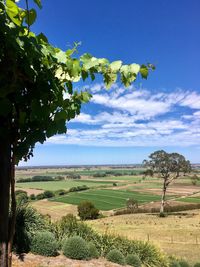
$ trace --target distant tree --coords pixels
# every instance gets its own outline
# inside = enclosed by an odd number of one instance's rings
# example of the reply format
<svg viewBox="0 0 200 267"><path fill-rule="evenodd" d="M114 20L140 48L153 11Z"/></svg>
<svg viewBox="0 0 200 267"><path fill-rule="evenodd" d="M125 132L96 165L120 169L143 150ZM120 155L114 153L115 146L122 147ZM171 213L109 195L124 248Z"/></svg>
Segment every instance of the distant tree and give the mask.
<svg viewBox="0 0 200 267"><path fill-rule="evenodd" d="M129 198L126 203L127 207L127 209L133 213L134 212L138 209L138 201L132 198Z"/></svg>
<svg viewBox="0 0 200 267"><path fill-rule="evenodd" d="M89 201L82 201L78 206L78 214L82 221L83 220L88 220L97 219L99 215L99 210L96 208L95 207L93 203Z"/></svg>
<svg viewBox="0 0 200 267"><path fill-rule="evenodd" d="M196 174L191 177L191 181L193 185L197 185L197 183L200 179Z"/></svg>
<svg viewBox="0 0 200 267"><path fill-rule="evenodd" d="M154 173L152 169L148 169L143 172L143 173L145 177L149 177L147 176L152 177L153 177Z"/></svg>
<svg viewBox="0 0 200 267"><path fill-rule="evenodd" d="M183 164L182 169L184 175L185 177L186 173L190 173L192 171L192 167L190 161L188 160L185 161L181 164Z"/></svg>
<svg viewBox="0 0 200 267"><path fill-rule="evenodd" d="M183 155L176 153L168 153L163 150L158 150L160 151L156 151L149 156L149 160L144 160L143 164L154 172L156 172L160 174L163 180L163 189L161 201L160 213L164 213L164 209L166 196L166 192L169 185L169 184L180 176L180 172L186 171L185 166L190 163L187 161Z"/></svg>

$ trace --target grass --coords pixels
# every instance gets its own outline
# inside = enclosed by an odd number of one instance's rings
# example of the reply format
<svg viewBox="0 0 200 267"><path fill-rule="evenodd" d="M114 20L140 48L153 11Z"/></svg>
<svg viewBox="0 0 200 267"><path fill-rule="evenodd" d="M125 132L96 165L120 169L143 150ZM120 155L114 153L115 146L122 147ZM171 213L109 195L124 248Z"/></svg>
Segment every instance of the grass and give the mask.
<svg viewBox="0 0 200 267"><path fill-rule="evenodd" d="M112 186L113 183L108 181L97 181L99 182L88 180L68 180L64 181L55 181L37 182L18 183L16 185L17 188L28 188L35 189L48 190L55 191L60 189L64 189L67 190L73 187L84 185L89 186L87 187L91 187L110 186L108 185Z"/></svg>
<svg viewBox="0 0 200 267"><path fill-rule="evenodd" d="M94 229L103 233L110 233L119 235L124 236L130 239L143 240L148 240L152 243L156 244L168 254L186 258L192 265L199 260L200 242L200 228L199 221L200 211L198 210L188 211L185 215L171 215L167 217L163 218L159 218L158 216L146 214L137 214L114 216L96 220L87 223L94 228Z"/></svg>
<svg viewBox="0 0 200 267"><path fill-rule="evenodd" d="M185 197L187 198L182 198L176 199L179 201L189 203L200 203L200 197Z"/></svg>
<svg viewBox="0 0 200 267"><path fill-rule="evenodd" d="M65 196L56 198L53 198L52 201L55 201L77 205L82 201L88 201L86 200L93 202L96 207L101 210L110 210L120 208L122 208L126 206L126 202L128 198L133 198L139 202L140 203L146 203L148 202L160 200L160 196L149 194L145 194L137 192L133 192L120 190L113 190L103 189L101 190L91 190L79 192L71 193Z"/></svg>

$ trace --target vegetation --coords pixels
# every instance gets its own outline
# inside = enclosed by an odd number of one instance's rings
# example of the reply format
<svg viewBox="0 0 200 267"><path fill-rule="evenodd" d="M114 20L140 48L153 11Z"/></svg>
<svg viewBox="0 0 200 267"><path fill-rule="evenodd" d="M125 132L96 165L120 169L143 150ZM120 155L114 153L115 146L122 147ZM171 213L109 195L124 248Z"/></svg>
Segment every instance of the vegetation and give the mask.
<svg viewBox="0 0 200 267"><path fill-rule="evenodd" d="M73 118L80 113L81 105L89 101L91 96L87 91L83 91L79 92L73 89L73 83L90 77L94 80L96 74L102 74L105 85L109 88L117 79L119 73L122 84L128 86L135 81L139 73L143 78L147 78L149 69L155 69L151 64L145 65L132 64L130 65L122 65L122 61L115 61L111 63L105 58L98 59L86 53L79 58L72 56L77 50L78 43L73 48L66 51L63 51L49 43L47 37L42 33L36 34L31 31L31 25L36 21L37 13L34 8L29 9L29 1L25 1L25 8L19 8L18 3L12 0L0 0L0 35L1 39L0 54L0 67L2 70L0 77L1 83L0 88L1 92L0 97L0 149L1 153L0 158L0 232L1 266L11 265L11 251L15 225L16 210L14 173L15 167L21 159L28 160L33 154L33 150L37 142L43 143L48 138L56 134L66 133L66 122ZM10 190L11 192L11 216L9 224L9 210ZM34 2L40 9L42 6L40 0L34 0ZM67 91L69 98L65 99L64 94ZM10 260L7 258L10 254Z"/></svg>
<svg viewBox="0 0 200 267"><path fill-rule="evenodd" d="M93 242L89 242L88 244L89 258L92 259L94 258L95 259L99 258L99 253L94 243Z"/></svg>
<svg viewBox="0 0 200 267"><path fill-rule="evenodd" d="M90 220L97 219L99 215L99 210L96 208L95 207L93 203L88 201L85 201L81 202L78 206L78 214L82 221L83 220Z"/></svg>
<svg viewBox="0 0 200 267"><path fill-rule="evenodd" d="M65 256L70 258L73 259L81 260L85 260L89 259L90 255L87 243L84 239L79 236L73 236L75 237L71 237L65 240L63 247L63 252Z"/></svg>
<svg viewBox="0 0 200 267"><path fill-rule="evenodd" d="M121 265L125 265L125 258L123 254L118 250L116 249L112 249L107 255L106 257L108 261L109 261L120 264Z"/></svg>
<svg viewBox="0 0 200 267"><path fill-rule="evenodd" d="M186 172L190 172L191 168L190 162L186 160L184 156L177 153L168 153L163 150L158 150L160 151L156 151L149 156L149 162L148 160L144 160L144 165L149 168L153 171L159 173L161 176L163 180L163 192L162 196L161 201L160 213L164 213L164 208L166 196L166 192L168 187L173 180L178 178L180 174L181 170L185 174Z"/></svg>
<svg viewBox="0 0 200 267"><path fill-rule="evenodd" d="M153 201L160 200L160 196L151 194L135 192L119 190L105 189L101 189L103 190L93 190L85 191L77 193L71 193L66 196L57 198L54 198L53 201L55 201L72 204L78 205L83 201L90 201L100 210L109 210L113 209L122 208L126 206L127 199L129 198L133 198L139 202L137 203L144 203Z"/></svg>
<svg viewBox="0 0 200 267"><path fill-rule="evenodd" d="M190 267L190 266L187 261L183 260L180 260L179 263L180 267Z"/></svg>
<svg viewBox="0 0 200 267"><path fill-rule="evenodd" d="M141 263L142 264L139 257L135 254L128 254L125 259L126 263L127 264L134 267L141 267Z"/></svg>
<svg viewBox="0 0 200 267"><path fill-rule="evenodd" d="M46 256L55 256L58 254L57 249L58 249L58 245L55 239L55 236L50 232L47 231L43 232L36 232L34 236L31 241L31 251L32 253L41 255Z"/></svg>
<svg viewBox="0 0 200 267"><path fill-rule="evenodd" d="M131 213L133 213L137 211L138 209L138 201L132 198L131 198L127 200L126 204L127 206L127 210Z"/></svg>

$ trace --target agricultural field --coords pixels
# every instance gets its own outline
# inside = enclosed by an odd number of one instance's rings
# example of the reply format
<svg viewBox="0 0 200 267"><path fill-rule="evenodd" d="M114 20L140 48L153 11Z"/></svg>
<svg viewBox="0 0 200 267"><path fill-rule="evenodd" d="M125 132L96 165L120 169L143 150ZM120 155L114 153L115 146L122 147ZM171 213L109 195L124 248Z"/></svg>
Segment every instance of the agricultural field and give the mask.
<svg viewBox="0 0 200 267"><path fill-rule="evenodd" d="M169 255L174 255L185 258L192 264L199 260L200 242L200 210L195 210L191 211L183 212L174 215L170 215L164 218L160 218L156 215L148 214L133 214L127 215L113 216L92 221L89 221L88 224L94 228L94 229L103 233L108 233L120 235L124 236L130 239L139 240L145 240L155 244L156 245Z"/></svg>
<svg viewBox="0 0 200 267"><path fill-rule="evenodd" d="M65 203L77 205L82 201L91 201L98 209L103 210L111 210L125 207L127 199L132 198L136 200L140 203L146 203L160 200L160 197L157 195L145 194L137 192L126 191L118 190L114 190L110 189L110 190L105 189L105 190L101 189L103 190L90 190L82 192L78 192L72 193L62 197L54 198L53 197L52 201Z"/></svg>

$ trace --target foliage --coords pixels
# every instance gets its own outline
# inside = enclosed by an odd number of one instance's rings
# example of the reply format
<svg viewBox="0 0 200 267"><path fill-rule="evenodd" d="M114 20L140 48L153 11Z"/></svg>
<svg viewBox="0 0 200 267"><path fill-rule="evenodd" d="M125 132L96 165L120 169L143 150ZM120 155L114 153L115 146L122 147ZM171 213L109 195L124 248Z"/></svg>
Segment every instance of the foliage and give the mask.
<svg viewBox="0 0 200 267"><path fill-rule="evenodd" d="M50 232L46 231L44 232L36 232L36 233L32 239L31 242L31 251L32 253L41 255L46 256L55 256L58 254L57 251L58 245L54 235Z"/></svg>
<svg viewBox="0 0 200 267"><path fill-rule="evenodd" d="M41 215L39 215L37 211L31 207L27 205L21 205L21 204L17 207L16 214L16 224L15 228L16 228L13 245L13 249L18 253L24 253L29 252L30 248L31 240L35 234L38 230L38 229L43 230L49 229L47 224Z"/></svg>
<svg viewBox="0 0 200 267"><path fill-rule="evenodd" d="M138 201L132 198L129 198L126 203L127 209L132 213L136 211L137 211L138 207Z"/></svg>
<svg viewBox="0 0 200 267"><path fill-rule="evenodd" d="M96 173L94 173L93 176L95 178L101 177L100 178L102 177L106 177L107 176L106 173L98 172Z"/></svg>
<svg viewBox="0 0 200 267"><path fill-rule="evenodd" d="M28 196L26 191L21 190L17 190L15 191L16 201L17 203L24 204L28 202Z"/></svg>
<svg viewBox="0 0 200 267"><path fill-rule="evenodd" d="M36 199L39 200L41 200L45 198L43 193L39 193L41 194L36 195Z"/></svg>
<svg viewBox="0 0 200 267"><path fill-rule="evenodd" d="M191 181L193 185L197 185L197 182L200 181L200 178L195 174L191 177Z"/></svg>
<svg viewBox="0 0 200 267"><path fill-rule="evenodd" d="M59 189L61 190L57 190L56 189L55 194L61 196L66 194L69 192L67 190Z"/></svg>
<svg viewBox="0 0 200 267"><path fill-rule="evenodd" d="M139 257L135 254L128 254L125 259L126 263L127 264L131 266L137 267L141 267L141 263L142 264Z"/></svg>
<svg viewBox="0 0 200 267"><path fill-rule="evenodd" d="M180 260L179 263L180 267L190 267L190 266L187 261L183 260Z"/></svg>
<svg viewBox="0 0 200 267"><path fill-rule="evenodd" d="M31 194L30 196L30 200L35 200L36 198L35 194Z"/></svg>
<svg viewBox="0 0 200 267"><path fill-rule="evenodd" d="M69 174L68 173L67 178L77 180L77 179L81 179L81 176L79 174L75 174L71 173L73 174Z"/></svg>
<svg viewBox="0 0 200 267"><path fill-rule="evenodd" d="M195 264L194 265L193 267L200 267L200 262Z"/></svg>
<svg viewBox="0 0 200 267"><path fill-rule="evenodd" d="M123 254L118 250L116 249L112 249L107 255L106 257L108 261L109 261L120 264L121 265L125 265L125 258Z"/></svg>
<svg viewBox="0 0 200 267"><path fill-rule="evenodd" d="M44 198L50 198L55 196L54 192L47 190L48 191L44 191L43 194Z"/></svg>
<svg viewBox="0 0 200 267"><path fill-rule="evenodd" d="M75 192L82 191L90 189L88 186L84 185L81 186L73 187L69 189L69 192Z"/></svg>
<svg viewBox="0 0 200 267"><path fill-rule="evenodd" d="M75 259L79 260L88 259L90 255L89 254L89 250L87 244L85 240L79 236L74 236L65 240L63 247L63 254L67 257L72 258L70 259Z"/></svg>
<svg viewBox="0 0 200 267"><path fill-rule="evenodd" d="M170 263L169 267L181 267L178 261L176 260L172 260Z"/></svg>
<svg viewBox="0 0 200 267"><path fill-rule="evenodd" d="M21 183L32 182L49 181L54 181L54 178L50 176L34 176L31 178L22 178L17 180L17 183Z"/></svg>
<svg viewBox="0 0 200 267"><path fill-rule="evenodd" d="M93 242L89 242L88 245L89 254L89 258L91 259L95 258L95 259L99 258L99 253L94 243Z"/></svg>
<svg viewBox="0 0 200 267"><path fill-rule="evenodd" d="M78 206L78 214L81 219L82 220L97 219L99 215L99 210L95 208L94 204L92 202L86 201L82 201Z"/></svg>

